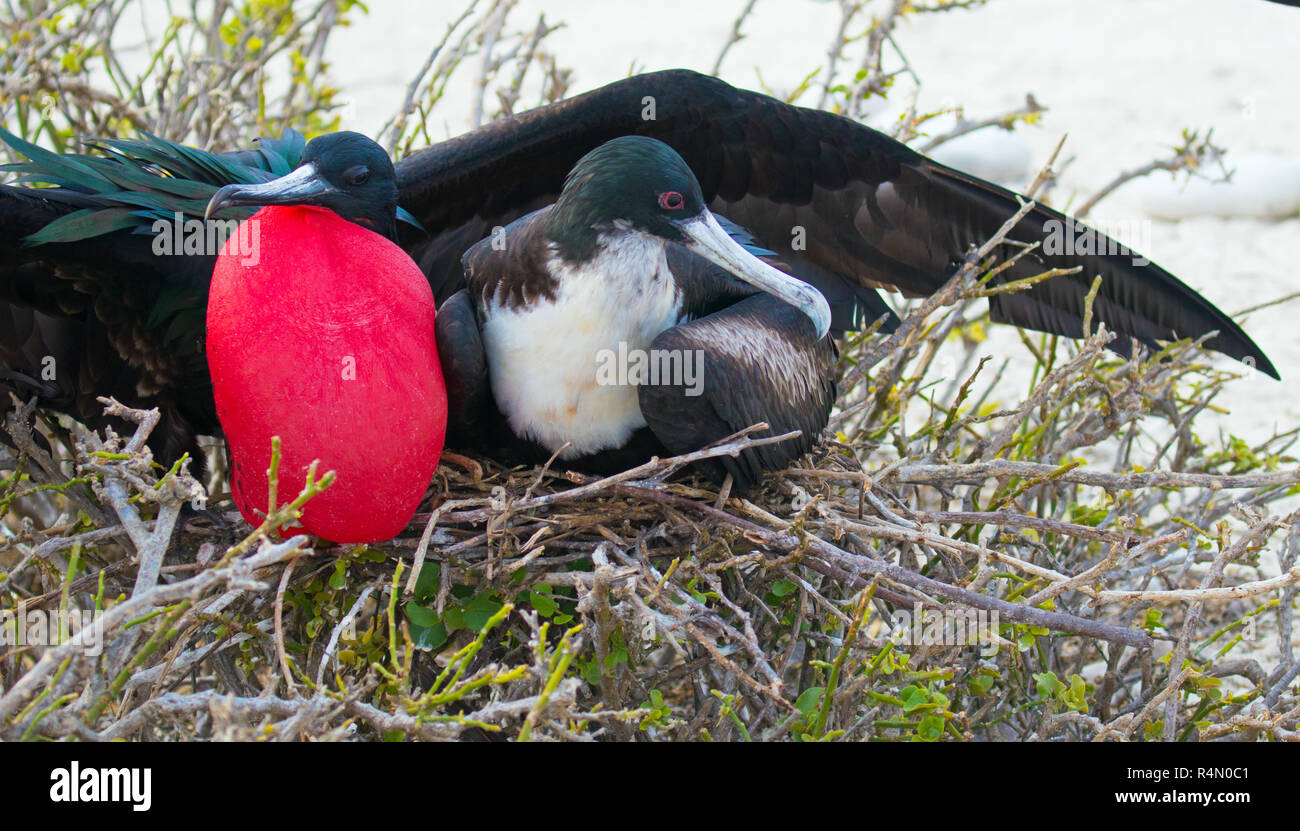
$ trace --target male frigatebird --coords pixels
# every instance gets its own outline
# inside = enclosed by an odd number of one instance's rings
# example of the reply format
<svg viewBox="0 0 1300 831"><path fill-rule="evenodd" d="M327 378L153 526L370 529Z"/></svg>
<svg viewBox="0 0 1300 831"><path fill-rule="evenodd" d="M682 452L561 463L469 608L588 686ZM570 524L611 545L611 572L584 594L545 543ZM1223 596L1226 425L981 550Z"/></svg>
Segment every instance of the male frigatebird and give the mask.
<svg viewBox="0 0 1300 831"><path fill-rule="evenodd" d="M208 295L206 349L218 419L230 446L233 499L246 520L256 526L269 504L268 472L273 436L281 439L279 504L292 499L307 466L314 460L337 476L335 484L305 506L300 523L306 530L335 542L372 542L395 537L411 519L430 482L442 450L446 421L446 394L434 340L435 301L425 276L396 244L396 187L393 166L383 149L356 133L333 133L309 142L295 171L270 183L225 185L210 199L206 215L232 207L265 206L236 230L218 259Z"/></svg>
<svg viewBox="0 0 1300 831"><path fill-rule="evenodd" d="M397 166L398 202L425 230L398 230L399 241L429 279L439 303L466 286L461 256L495 229L556 201L569 171L587 153L616 137L638 135L659 139L675 150L698 179L701 205L747 230L797 277L818 288L829 303L833 330L856 327L888 311L875 289L885 287L918 297L939 289L975 243L986 241L1018 207L1016 194L927 159L890 138L836 114L797 107L692 72L667 71L626 79L578 97L500 121L404 158ZM198 218L213 191L233 181L254 183L291 172L283 142L221 157L167 144L105 144L118 154L99 169L85 156L58 173L52 158L36 158L23 172L61 186L63 195L9 187L0 190L0 326L0 385L96 424L99 418L93 394L107 392L134 406L159 406L164 413L153 446L163 460L193 447L195 434L216 431L208 372L203 360L203 307L213 262L210 252L164 257L150 254L149 220L179 210ZM1118 333L1115 349L1218 332L1206 344L1277 378L1271 362L1234 322L1167 272L1044 206L1036 206L1010 233L1017 242L1040 242L1062 229L1093 235L1089 247L1039 250L1000 273L1000 283L1051 269L1082 266L1081 272L989 298L993 320L1074 337L1081 336L1084 303L1094 275L1103 277L1092 318ZM715 274L736 295L750 290ZM61 367L55 379L40 373L49 362ZM1008 244L994 254L1003 259L1020 249ZM758 297L727 308L770 302ZM144 187L140 176L164 180ZM519 238L518 225L505 236Z"/></svg>

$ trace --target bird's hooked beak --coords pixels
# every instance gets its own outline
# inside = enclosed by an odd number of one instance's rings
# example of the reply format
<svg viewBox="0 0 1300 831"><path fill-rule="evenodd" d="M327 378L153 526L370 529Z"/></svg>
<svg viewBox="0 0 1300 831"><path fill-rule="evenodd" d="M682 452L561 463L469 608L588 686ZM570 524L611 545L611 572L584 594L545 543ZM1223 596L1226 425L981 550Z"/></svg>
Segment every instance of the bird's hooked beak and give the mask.
<svg viewBox="0 0 1300 831"><path fill-rule="evenodd" d="M319 174L314 164L308 163L279 178L259 184L235 184L224 186L215 193L208 204L205 213L205 220L217 212L227 207L282 205L319 205L323 198L340 191Z"/></svg>
<svg viewBox="0 0 1300 831"><path fill-rule="evenodd" d="M724 230L710 211L706 209L699 215L677 225L685 236L684 247L725 269L736 277L800 310L813 322L819 339L827 335L831 322L831 311L823 294L814 287L771 266L747 251Z"/></svg>

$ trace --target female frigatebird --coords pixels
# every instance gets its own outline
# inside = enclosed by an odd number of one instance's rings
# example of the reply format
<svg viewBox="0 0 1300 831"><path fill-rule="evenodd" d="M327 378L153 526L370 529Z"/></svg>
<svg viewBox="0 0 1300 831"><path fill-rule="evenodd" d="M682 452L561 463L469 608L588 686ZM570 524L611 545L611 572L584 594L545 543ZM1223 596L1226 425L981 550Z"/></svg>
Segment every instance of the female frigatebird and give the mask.
<svg viewBox="0 0 1300 831"><path fill-rule="evenodd" d="M799 429L801 437L722 458L710 472L733 474L738 490L749 489L761 474L807 451L826 424L835 396L831 309L820 291L760 260L729 235L705 205L697 178L677 153L657 139L634 136L611 140L582 158L572 170L556 203L526 216L472 247L463 259L467 286L440 307L437 345L447 368L452 440L487 446L513 444L538 460L555 454L567 464L607 473L645 460L653 453L685 453L765 420L776 435ZM501 442L508 430L518 442Z"/></svg>
<svg viewBox="0 0 1300 831"><path fill-rule="evenodd" d="M466 285L460 259L470 247L500 227L558 200L566 176L581 157L613 138L635 134L660 139L678 153L698 178L702 202L712 213L744 227L798 278L818 288L829 302L834 330L857 327L889 312L875 289L890 288L911 296L925 296L941 287L971 246L985 242L1020 206L1014 193L929 160L899 142L840 115L793 106L686 70L635 76L568 100L506 119L414 154L397 164L398 202L428 233L398 229L400 243L428 278L440 303ZM112 158L77 156L57 171L51 153L30 163L25 174L61 186L48 190L0 187L0 387L95 424L102 422L94 395L109 392L131 406L159 406L163 416L150 444L164 461L194 448L194 436L217 431L203 346L204 303L215 257L210 252L162 257L150 253L149 221L177 210L198 218L214 190L231 182L255 183L291 172L284 142L263 143L257 150L219 156L148 140L136 145L104 143ZM1089 247L1039 250L998 274L1001 282L1032 276L1048 268L1083 268L989 300L993 320L1073 337L1082 336L1084 302L1095 275L1103 277L1092 319L1118 333L1115 349L1214 333L1205 344L1277 377L1267 357L1232 320L1163 269L1039 204L1011 231L1010 240L1040 243L1063 228L1092 235ZM1010 243L993 254L1002 260L1022 250ZM54 379L41 373L50 362L61 368Z"/></svg>

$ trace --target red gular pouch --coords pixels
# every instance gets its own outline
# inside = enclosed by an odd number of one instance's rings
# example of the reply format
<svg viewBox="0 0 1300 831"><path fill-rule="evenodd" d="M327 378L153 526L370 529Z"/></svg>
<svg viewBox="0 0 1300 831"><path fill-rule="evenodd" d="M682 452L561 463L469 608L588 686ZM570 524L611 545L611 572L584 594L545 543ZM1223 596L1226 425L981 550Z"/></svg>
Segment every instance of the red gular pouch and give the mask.
<svg viewBox="0 0 1300 831"><path fill-rule="evenodd" d="M392 538L409 523L434 473L443 447L447 417L445 385L435 345L435 304L428 281L410 258L390 240L319 207L274 207L263 207L227 240L215 267L208 300L206 346L217 412L231 451L233 496L243 518L256 527L268 508L268 473L273 435L282 438L277 497L280 504L291 502L303 487L308 463L318 459L317 476L334 470L336 483L304 505L301 528L326 540L342 543L372 542Z"/></svg>

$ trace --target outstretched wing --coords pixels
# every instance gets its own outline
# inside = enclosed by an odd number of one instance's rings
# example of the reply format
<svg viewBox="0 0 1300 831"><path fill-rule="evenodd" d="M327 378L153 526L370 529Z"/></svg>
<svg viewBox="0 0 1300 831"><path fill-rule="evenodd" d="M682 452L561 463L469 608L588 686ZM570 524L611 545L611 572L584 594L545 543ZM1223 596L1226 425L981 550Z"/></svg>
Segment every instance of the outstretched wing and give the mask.
<svg viewBox="0 0 1300 831"><path fill-rule="evenodd" d="M673 70L634 77L568 100L504 120L407 157L397 167L402 203L434 236L408 247L443 298L460 286L458 259L467 246L493 228L554 200L568 170L584 154L609 139L633 133L659 138L677 150L695 171L711 209L747 228L797 274L818 286L832 301L837 323L869 321L881 304L873 289L884 286L911 295L927 295L941 286L970 247L986 241L1019 207L1015 193L931 161L887 136L836 114L797 107L685 70ZM1054 278L1021 292L995 296L991 309L994 320L1074 337L1082 336L1083 301L1095 275L1103 278L1093 317L1121 335L1116 346L1124 349L1131 337L1146 343L1219 332L1207 345L1278 377L1267 357L1233 321L1169 273L1097 234L1089 253L1066 253L1083 247L1059 246L1026 259L1000 276L1003 282L1037 274L1048 268L1082 266L1082 273ZM1070 219L1039 205L1014 230L1010 238L1023 242L1046 241L1051 233L1069 233Z"/></svg>

